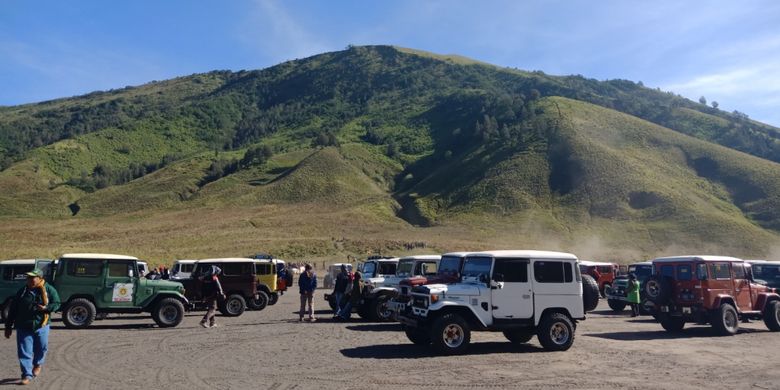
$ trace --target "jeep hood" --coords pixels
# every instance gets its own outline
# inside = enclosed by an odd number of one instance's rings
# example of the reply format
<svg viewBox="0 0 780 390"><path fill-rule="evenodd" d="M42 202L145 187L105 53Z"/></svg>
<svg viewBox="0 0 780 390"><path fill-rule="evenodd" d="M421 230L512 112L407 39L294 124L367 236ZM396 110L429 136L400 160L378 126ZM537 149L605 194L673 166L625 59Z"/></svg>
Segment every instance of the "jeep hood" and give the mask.
<svg viewBox="0 0 780 390"><path fill-rule="evenodd" d="M432 284L425 286L419 286L414 288L413 292L432 294L440 294L466 296L476 296L480 295L480 286L473 284Z"/></svg>
<svg viewBox="0 0 780 390"><path fill-rule="evenodd" d="M156 288L160 290L165 290L176 291L183 287L183 284L179 282L175 282L166 280L148 280L146 284L147 287L151 287Z"/></svg>

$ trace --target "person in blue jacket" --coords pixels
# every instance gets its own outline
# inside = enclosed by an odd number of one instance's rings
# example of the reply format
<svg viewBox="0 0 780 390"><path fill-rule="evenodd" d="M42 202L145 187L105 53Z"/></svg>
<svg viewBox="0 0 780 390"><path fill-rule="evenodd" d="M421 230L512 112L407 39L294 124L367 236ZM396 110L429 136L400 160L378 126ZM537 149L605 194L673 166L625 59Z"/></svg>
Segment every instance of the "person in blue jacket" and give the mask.
<svg viewBox="0 0 780 390"><path fill-rule="evenodd" d="M317 287L317 275L312 271L312 267L309 263L305 265L305 270L299 277L299 281L298 281L301 300L301 304L299 314L299 322L303 321L307 303L308 303L308 313L309 321L313 322L317 320L313 317L313 309L312 305L313 299L313 295Z"/></svg>

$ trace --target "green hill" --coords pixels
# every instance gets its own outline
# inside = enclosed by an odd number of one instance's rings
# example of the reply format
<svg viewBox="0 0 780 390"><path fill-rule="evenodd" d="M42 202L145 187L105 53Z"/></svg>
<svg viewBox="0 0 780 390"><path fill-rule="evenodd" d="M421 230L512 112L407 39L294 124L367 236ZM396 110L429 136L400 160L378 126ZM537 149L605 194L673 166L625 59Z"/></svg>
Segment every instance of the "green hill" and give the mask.
<svg viewBox="0 0 780 390"><path fill-rule="evenodd" d="M134 252L149 258L242 255L266 249L291 257L329 257L380 251L479 249L525 247L571 250L583 257L610 257L622 261L685 251L707 251L754 257L767 256L774 248L780 228L780 164L780 129L752 121L739 112L728 113L625 80L598 81L578 76L554 76L499 67L466 58L385 46L366 46L328 53L256 71L214 72L67 99L0 109L0 236L5 241L0 256L46 256L73 249Z"/></svg>

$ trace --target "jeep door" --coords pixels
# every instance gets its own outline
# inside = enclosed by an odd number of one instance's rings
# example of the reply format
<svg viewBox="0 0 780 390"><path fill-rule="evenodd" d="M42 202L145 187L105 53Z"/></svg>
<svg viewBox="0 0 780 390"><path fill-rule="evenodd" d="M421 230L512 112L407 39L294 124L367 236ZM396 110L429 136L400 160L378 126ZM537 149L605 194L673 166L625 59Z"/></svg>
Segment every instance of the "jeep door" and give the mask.
<svg viewBox="0 0 780 390"><path fill-rule="evenodd" d="M740 312L751 311L753 310L753 303L756 300L750 295L752 294L749 281L746 274L744 265L740 263L731 263L734 282L734 297Z"/></svg>
<svg viewBox="0 0 780 390"><path fill-rule="evenodd" d="M533 317L534 311L534 299L528 270L530 265L530 259L512 258L495 258L492 273L491 291L493 311L492 311L494 319L528 319Z"/></svg>
<svg viewBox="0 0 780 390"><path fill-rule="evenodd" d="M719 295L734 297L734 284L733 286L731 271L728 262L709 262L708 265L710 279L707 282L706 289L703 285L703 290L707 291L709 295L704 303L711 308L715 308L715 301Z"/></svg>
<svg viewBox="0 0 780 390"><path fill-rule="evenodd" d="M102 294L102 301L104 306L113 308L132 307L135 305L135 297L137 293L138 285L136 277L137 272L135 260L106 260L106 269Z"/></svg>

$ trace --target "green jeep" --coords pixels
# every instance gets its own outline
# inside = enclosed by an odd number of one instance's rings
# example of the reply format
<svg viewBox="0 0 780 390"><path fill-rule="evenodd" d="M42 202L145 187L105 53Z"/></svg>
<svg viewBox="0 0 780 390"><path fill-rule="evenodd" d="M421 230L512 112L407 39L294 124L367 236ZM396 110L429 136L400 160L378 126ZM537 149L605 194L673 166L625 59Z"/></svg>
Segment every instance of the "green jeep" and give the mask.
<svg viewBox="0 0 780 390"><path fill-rule="evenodd" d="M98 314L119 313L137 313L148 312L160 327L175 327L183 320L185 309L189 304L184 295L184 288L181 283L162 280L149 280L138 276L138 258L127 256L103 254L65 254L59 259L51 284L58 290L62 303L62 319L67 328L86 328L93 322Z"/></svg>
<svg viewBox="0 0 780 390"><path fill-rule="evenodd" d="M0 261L0 317L3 321L7 316L11 301L16 294L26 283L26 273L31 271L36 268L41 269L48 278L50 266L53 260L45 259L18 259L12 260Z"/></svg>

